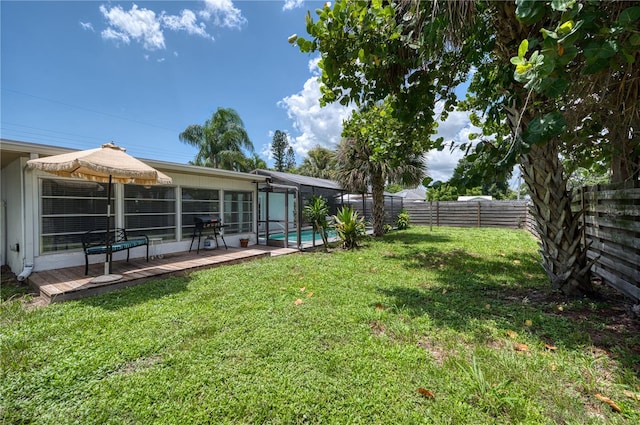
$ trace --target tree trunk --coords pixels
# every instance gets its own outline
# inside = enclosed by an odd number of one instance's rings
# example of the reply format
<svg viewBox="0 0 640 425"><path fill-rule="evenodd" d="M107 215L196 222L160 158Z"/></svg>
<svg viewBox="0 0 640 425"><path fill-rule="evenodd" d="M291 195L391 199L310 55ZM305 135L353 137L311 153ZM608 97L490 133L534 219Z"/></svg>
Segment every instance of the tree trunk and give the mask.
<svg viewBox="0 0 640 425"><path fill-rule="evenodd" d="M533 204L532 212L536 220L536 229L540 239L542 264L553 286L565 294L573 296L587 294L592 291L589 272L591 267L586 257L586 248L581 245L581 228L579 220L580 213L571 213L571 197L566 188L566 180L557 145L551 141L542 146L534 145L528 153L523 156L521 164L523 178L528 186Z"/></svg>
<svg viewBox="0 0 640 425"><path fill-rule="evenodd" d="M627 181L639 179L640 175L640 149L638 149L640 136L640 132L632 127L619 125L609 130L611 134L610 140L612 153L611 162L611 183L623 183Z"/></svg>
<svg viewBox="0 0 640 425"><path fill-rule="evenodd" d="M372 193L373 224L373 234L375 237L384 235L384 177L381 172L376 170L371 177Z"/></svg>
<svg viewBox="0 0 640 425"><path fill-rule="evenodd" d="M316 221L316 228L319 230L313 230L320 233L324 248L324 252L328 252L328 247L329 247L328 243L327 230L326 225L322 225L319 221Z"/></svg>
<svg viewBox="0 0 640 425"><path fill-rule="evenodd" d="M586 248L581 245L582 228L579 221L579 213L571 213L571 194L567 192L567 183L557 144L551 139L540 145L533 145L527 153L522 155L521 162L522 175L528 187L533 204L532 213L536 221L536 228L540 241L540 253L542 257L542 265L553 287L558 289L566 295L579 295L591 292L590 267L586 257ZM512 2L494 2L495 9L496 47L495 51L506 63L518 48L520 41L526 39L530 32L537 32L540 28L530 28L514 19L516 4ZM518 84L514 83L512 90L519 92L520 101L517 107L505 108L513 134L519 136L534 116L543 115L543 111L530 106L524 111L519 111L526 103L527 94ZM536 99L544 104L554 104L549 99ZM529 104L535 104L532 98ZM525 117L519 117L521 112Z"/></svg>

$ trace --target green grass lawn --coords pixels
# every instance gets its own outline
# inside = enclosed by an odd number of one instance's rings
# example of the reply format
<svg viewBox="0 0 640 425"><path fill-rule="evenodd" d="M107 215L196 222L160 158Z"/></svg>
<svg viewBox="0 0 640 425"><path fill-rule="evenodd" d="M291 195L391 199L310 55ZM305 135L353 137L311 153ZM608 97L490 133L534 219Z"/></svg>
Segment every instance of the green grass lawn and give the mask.
<svg viewBox="0 0 640 425"><path fill-rule="evenodd" d="M356 251L336 250L278 257L198 272L186 277L161 280L98 297L28 310L15 300L3 302L0 319L0 424L294 424L299 423L350 424L604 424L640 424L640 336L636 322L623 322L620 307L605 300L566 300L551 292L539 262L537 242L525 231L415 227L367 242ZM604 397L621 410L615 412Z"/></svg>

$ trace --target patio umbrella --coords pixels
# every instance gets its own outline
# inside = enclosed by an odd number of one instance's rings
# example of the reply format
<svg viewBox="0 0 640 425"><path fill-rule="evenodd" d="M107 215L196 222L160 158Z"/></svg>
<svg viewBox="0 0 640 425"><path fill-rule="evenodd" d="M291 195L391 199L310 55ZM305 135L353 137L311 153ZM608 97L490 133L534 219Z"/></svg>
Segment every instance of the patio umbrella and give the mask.
<svg viewBox="0 0 640 425"><path fill-rule="evenodd" d="M171 178L126 153L126 149L116 146L112 141L98 148L68 153L26 161L29 167L45 171L58 176L80 178L92 181L108 183L107 188L106 233L107 250L105 262L104 275L92 279L92 283L104 283L118 280L123 276L110 274L111 242L109 237L111 212L111 197L112 183L133 183L142 185L167 184L172 182Z"/></svg>

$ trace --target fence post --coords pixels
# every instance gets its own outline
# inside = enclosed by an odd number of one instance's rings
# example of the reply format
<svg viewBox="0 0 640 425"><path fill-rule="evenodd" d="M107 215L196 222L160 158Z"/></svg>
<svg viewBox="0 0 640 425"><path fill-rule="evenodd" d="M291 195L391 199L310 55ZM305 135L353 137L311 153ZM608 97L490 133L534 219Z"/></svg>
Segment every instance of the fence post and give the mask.
<svg viewBox="0 0 640 425"><path fill-rule="evenodd" d="M585 200L585 196L584 192L585 188L584 186L581 186L580 190L581 200L581 210L582 224L581 228L582 244L585 250L587 246L586 241L586 217Z"/></svg>
<svg viewBox="0 0 640 425"><path fill-rule="evenodd" d="M430 218L429 222L430 226L430 231L432 231L433 219L433 202L431 199L430 204L430 209L429 207L430 214Z"/></svg>
<svg viewBox="0 0 640 425"><path fill-rule="evenodd" d="M436 226L438 227L440 226L439 221L439 201L436 201Z"/></svg>
<svg viewBox="0 0 640 425"><path fill-rule="evenodd" d="M481 204L479 201L477 204L477 227L481 227Z"/></svg>

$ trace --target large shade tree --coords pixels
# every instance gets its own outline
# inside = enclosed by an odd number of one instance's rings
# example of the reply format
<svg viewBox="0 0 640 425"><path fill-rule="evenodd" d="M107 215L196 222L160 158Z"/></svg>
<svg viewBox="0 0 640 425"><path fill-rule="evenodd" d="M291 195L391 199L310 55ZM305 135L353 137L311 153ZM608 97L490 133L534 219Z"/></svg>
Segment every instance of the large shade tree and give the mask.
<svg viewBox="0 0 640 425"><path fill-rule="evenodd" d="M202 125L196 124L189 125L179 136L180 141L198 148L196 156L192 163L196 165L241 171L248 160L243 150L253 153L254 147L247 133L242 120L237 112L231 108L218 108L208 120Z"/></svg>
<svg viewBox="0 0 640 425"><path fill-rule="evenodd" d="M307 30L313 39L292 37L303 52L320 51L321 57L323 102L354 102L367 106L393 94L395 116L407 122L424 123L433 118L436 100L443 100L445 115L456 103L454 87L467 78L470 68L476 68L469 90L473 97L469 103L475 106L488 123L507 122L511 135L478 144L474 154L481 153L492 159L488 171L509 170L513 164L520 163L533 201L541 242L544 267L553 285L570 295L590 291L586 253L579 243L581 230L577 216L571 212L565 174L560 157L572 154L580 159L603 150L595 131L597 125L568 127L567 113L577 111L577 117L586 117L589 102L579 103L578 86L584 75L615 75L614 80L628 82L617 86L626 99L633 99L633 86L627 76L634 73L627 67L601 68L589 67L588 51L606 61L622 57L628 62L637 62L637 53L619 48L623 44L632 46L637 38L637 18L634 30L629 23L638 2L577 2L558 0L552 2L518 1L428 1L407 0L391 3L381 1L357 2L337 0L332 8L327 5L319 11L317 21L307 16ZM525 38L541 44L555 28L577 35L564 49L564 39L556 43L558 69L567 67L566 78L530 78L538 85L528 84L526 76L548 73L549 62L519 51L520 44ZM569 20L557 21L564 14L561 9L572 4L583 5L573 16L575 27L561 27ZM591 12L590 19L579 25L581 10ZM517 55L521 60L515 74L510 59ZM433 147L442 147L442 140L434 140ZM616 25L622 19L626 24Z"/></svg>
<svg viewBox="0 0 640 425"><path fill-rule="evenodd" d="M336 151L336 179L346 190L361 193L372 192L373 232L374 236L384 235L384 188L387 183L399 183L407 185L417 185L423 179L425 172L422 144L416 137L417 131L403 124L391 116L389 104L385 103L362 111L353 111L351 118L344 124L343 138Z"/></svg>

